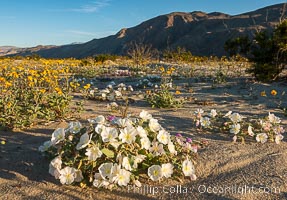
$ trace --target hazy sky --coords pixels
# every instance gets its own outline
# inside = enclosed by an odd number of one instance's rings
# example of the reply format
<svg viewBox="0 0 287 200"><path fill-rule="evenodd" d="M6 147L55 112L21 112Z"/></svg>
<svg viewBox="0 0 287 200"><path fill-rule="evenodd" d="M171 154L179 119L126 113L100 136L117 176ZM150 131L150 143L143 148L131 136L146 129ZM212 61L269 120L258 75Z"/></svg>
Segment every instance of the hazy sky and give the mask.
<svg viewBox="0 0 287 200"><path fill-rule="evenodd" d="M164 14L176 11L190 12L195 11L213 12L216 11L234 15L254 10L277 3L286 3L286 0L190 0L96 0L0 0L0 46L9 45L24 47L35 46L41 44L46 45L50 44L57 45L67 44L75 42L86 42L92 39L104 37L116 33L122 28L129 28L137 25L145 20Z"/></svg>

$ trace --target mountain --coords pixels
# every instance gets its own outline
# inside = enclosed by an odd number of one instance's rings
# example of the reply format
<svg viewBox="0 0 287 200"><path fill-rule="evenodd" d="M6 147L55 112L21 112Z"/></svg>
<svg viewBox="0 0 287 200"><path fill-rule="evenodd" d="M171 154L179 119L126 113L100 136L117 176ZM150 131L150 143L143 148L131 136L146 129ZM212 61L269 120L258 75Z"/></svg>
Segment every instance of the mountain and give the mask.
<svg viewBox="0 0 287 200"><path fill-rule="evenodd" d="M98 54L108 54L126 55L130 42L140 42L153 45L151 46L161 51L168 49L174 49L178 47L183 47L191 52L195 55L201 55L208 56L212 55L221 56L226 54L223 48L224 44L227 39L237 37L241 35L247 35L251 37L257 32L261 30L273 30L280 20L287 16L287 5L282 3L259 9L254 11L232 16L224 13L217 12L207 13L199 11L191 12L175 12L168 14L159 16L146 21L132 28L124 28L114 35L99 39L95 39L82 44L75 44L60 46L43 46L37 50L33 49L26 49L15 55L28 55L34 53L44 57L61 58L73 57L77 58L81 58Z"/></svg>

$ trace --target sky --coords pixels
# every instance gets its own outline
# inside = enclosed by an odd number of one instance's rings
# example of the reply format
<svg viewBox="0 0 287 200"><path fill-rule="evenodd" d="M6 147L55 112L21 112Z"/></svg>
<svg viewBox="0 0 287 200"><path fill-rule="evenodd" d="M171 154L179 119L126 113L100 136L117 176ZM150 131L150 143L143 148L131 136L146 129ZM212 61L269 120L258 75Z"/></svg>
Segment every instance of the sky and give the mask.
<svg viewBox="0 0 287 200"><path fill-rule="evenodd" d="M202 11L208 13L216 11L234 15L255 10L267 6L280 3L287 3L287 0L190 0L0 0L0 46L6 46L29 47L40 45L57 45L70 44L76 42L86 42L96 38L100 38L115 34L122 28L129 28L137 25L144 21L160 15L166 14L177 11L184 12Z"/></svg>

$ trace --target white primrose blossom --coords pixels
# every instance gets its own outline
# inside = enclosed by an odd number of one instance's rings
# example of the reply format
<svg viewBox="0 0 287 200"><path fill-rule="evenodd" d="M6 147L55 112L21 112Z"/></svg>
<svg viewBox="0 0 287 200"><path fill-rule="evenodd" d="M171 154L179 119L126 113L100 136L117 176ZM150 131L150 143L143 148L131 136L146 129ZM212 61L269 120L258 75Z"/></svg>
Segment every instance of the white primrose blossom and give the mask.
<svg viewBox="0 0 287 200"><path fill-rule="evenodd" d="M148 175L152 181L156 181L160 180L163 177L162 170L161 166L157 165L152 165L152 166L148 168Z"/></svg>
<svg viewBox="0 0 287 200"><path fill-rule="evenodd" d="M52 136L51 141L53 145L57 144L65 139L65 129L63 128L59 128L55 130L52 134Z"/></svg>
<svg viewBox="0 0 287 200"><path fill-rule="evenodd" d="M272 115L269 111L269 115L268 118L270 123L274 124L278 124L282 121L281 120L278 116L277 118L273 113Z"/></svg>
<svg viewBox="0 0 287 200"><path fill-rule="evenodd" d="M263 143L267 142L268 137L266 133L259 133L261 134L257 134L256 139L257 142Z"/></svg>
<svg viewBox="0 0 287 200"><path fill-rule="evenodd" d="M187 159L183 161L182 166L182 170L185 176L190 176L195 174L195 169L193 163L188 159Z"/></svg>
<svg viewBox="0 0 287 200"><path fill-rule="evenodd" d="M150 149L151 143L148 137L145 137L140 139L141 145L142 148L148 150Z"/></svg>
<svg viewBox="0 0 287 200"><path fill-rule="evenodd" d="M135 141L136 137L135 138L136 134L136 129L132 127L133 128L127 127L125 128L120 130L121 134L120 132L119 139L121 139L123 143L127 143L130 144Z"/></svg>
<svg viewBox="0 0 287 200"><path fill-rule="evenodd" d="M161 128L160 123L159 125L158 120L154 119L150 119L149 122L149 127L151 131L156 132L160 130Z"/></svg>
<svg viewBox="0 0 287 200"><path fill-rule="evenodd" d="M200 119L201 126L204 127L209 127L211 123L209 118L208 117L204 117Z"/></svg>
<svg viewBox="0 0 287 200"><path fill-rule="evenodd" d="M124 169L120 169L115 175L113 179L113 181L117 183L120 186L127 186L130 181L131 172L128 171Z"/></svg>
<svg viewBox="0 0 287 200"><path fill-rule="evenodd" d="M118 137L118 130L116 128L110 127L102 127L101 135L103 142L115 142L117 137Z"/></svg>
<svg viewBox="0 0 287 200"><path fill-rule="evenodd" d="M177 155L177 151L175 149L175 145L171 142L169 142L168 145L168 149L171 154Z"/></svg>
<svg viewBox="0 0 287 200"><path fill-rule="evenodd" d="M60 156L55 157L50 163L49 166L49 173L57 179L59 179L60 175L60 171L62 167L62 161Z"/></svg>
<svg viewBox="0 0 287 200"><path fill-rule="evenodd" d="M136 128L137 134L138 135L142 138L148 137L147 136L147 131L141 126L139 126Z"/></svg>
<svg viewBox="0 0 287 200"><path fill-rule="evenodd" d="M135 169L139 168L138 167L138 164L144 161L142 160L145 160L146 156L144 155L138 154L140 155L138 155L134 157L133 156L134 162L132 167Z"/></svg>
<svg viewBox="0 0 287 200"><path fill-rule="evenodd" d="M99 173L95 173L94 177L93 186L98 188L103 187L108 188L106 187L110 184L109 181L105 180L107 179L102 178L101 174Z"/></svg>
<svg viewBox="0 0 287 200"><path fill-rule="evenodd" d="M98 169L100 174L103 179L111 177L110 176L112 171L113 163L104 163L100 165Z"/></svg>
<svg viewBox="0 0 287 200"><path fill-rule="evenodd" d="M91 147L86 149L86 153L85 154L88 158L88 160L95 161L96 161L96 159L102 156L102 152L100 150L97 145L92 145Z"/></svg>
<svg viewBox="0 0 287 200"><path fill-rule="evenodd" d="M131 164L130 166L129 158L127 157L123 157L122 164L122 165L126 170L131 171L132 169Z"/></svg>
<svg viewBox="0 0 287 200"><path fill-rule="evenodd" d="M211 109L210 113L209 114L210 117L213 118L217 116L217 111L215 109Z"/></svg>
<svg viewBox="0 0 287 200"><path fill-rule="evenodd" d="M79 150L84 148L88 146L91 141L92 135L93 135L92 133L89 137L89 135L87 132L85 133L80 137L80 141L79 142L76 146L76 149Z"/></svg>
<svg viewBox="0 0 287 200"><path fill-rule="evenodd" d="M170 178L173 173L173 170L174 166L172 164L168 163L164 164L161 165L162 171L162 175L167 178Z"/></svg>
<svg viewBox="0 0 287 200"><path fill-rule="evenodd" d="M242 120L242 116L241 115L237 113L234 113L229 116L229 117L232 122L236 124L237 123L241 122Z"/></svg>
<svg viewBox="0 0 287 200"><path fill-rule="evenodd" d="M67 130L72 133L75 134L79 133L82 127L82 124L79 122L70 122L68 126Z"/></svg>
<svg viewBox="0 0 287 200"><path fill-rule="evenodd" d="M152 145L152 147L150 147L149 151L153 153L154 156L156 156L164 154L165 152L163 148L163 144L159 144L158 142L153 142Z"/></svg>
<svg viewBox="0 0 287 200"><path fill-rule="evenodd" d="M161 143L165 145L169 143L170 139L170 135L167 131L163 130L160 130L157 136L157 140Z"/></svg>
<svg viewBox="0 0 287 200"><path fill-rule="evenodd" d="M147 121L151 119L152 119L152 115L147 112L148 111L142 110L139 116L141 116L139 117L143 119L143 121Z"/></svg>
<svg viewBox="0 0 287 200"><path fill-rule="evenodd" d="M77 182L81 182L84 178L82 174L82 171L78 169L79 170L75 170L75 177L74 181Z"/></svg>
<svg viewBox="0 0 287 200"><path fill-rule="evenodd" d="M94 119L88 119L89 123L94 124L104 124L106 121L104 116L102 115L100 115Z"/></svg>
<svg viewBox="0 0 287 200"><path fill-rule="evenodd" d="M46 141L42 144L44 145L42 145L37 149L41 152L44 152L48 150L52 145L52 143L49 139L49 141Z"/></svg>
<svg viewBox="0 0 287 200"><path fill-rule="evenodd" d="M231 130L230 128L230 133L234 134L238 134L239 133L241 128L240 124L234 124L230 126Z"/></svg>
<svg viewBox="0 0 287 200"><path fill-rule="evenodd" d="M252 137L255 135L252 129L253 127L249 125L248 128L248 134Z"/></svg>
<svg viewBox="0 0 287 200"><path fill-rule="evenodd" d="M277 134L275 137L275 143L277 144L281 144L279 143L283 140L284 136L280 134Z"/></svg>
<svg viewBox="0 0 287 200"><path fill-rule="evenodd" d="M60 170L60 181L62 184L66 184L68 185L74 182L75 178L75 171L77 171L73 168L69 167L65 167L64 169Z"/></svg>

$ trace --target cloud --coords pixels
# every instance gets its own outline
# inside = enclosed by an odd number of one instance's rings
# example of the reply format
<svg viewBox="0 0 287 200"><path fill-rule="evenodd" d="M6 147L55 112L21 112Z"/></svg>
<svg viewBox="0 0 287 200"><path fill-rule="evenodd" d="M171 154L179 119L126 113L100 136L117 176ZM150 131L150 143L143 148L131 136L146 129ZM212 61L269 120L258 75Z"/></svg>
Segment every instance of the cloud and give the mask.
<svg viewBox="0 0 287 200"><path fill-rule="evenodd" d="M69 30L65 31L65 32L76 35L87 36L95 36L95 33L82 31L74 30Z"/></svg>
<svg viewBox="0 0 287 200"><path fill-rule="evenodd" d="M71 12L88 13L92 13L97 12L102 8L110 5L111 0L97 0L99 1L94 1L88 4L83 5L78 8L73 8L63 9L53 10L51 11L62 12Z"/></svg>
<svg viewBox="0 0 287 200"><path fill-rule="evenodd" d="M66 30L65 33L67 33L77 36L83 37L87 36L91 36L95 38L100 38L105 37L110 35L115 34L116 31L110 31L94 32L89 32L77 30Z"/></svg>

